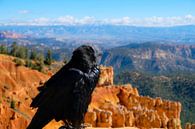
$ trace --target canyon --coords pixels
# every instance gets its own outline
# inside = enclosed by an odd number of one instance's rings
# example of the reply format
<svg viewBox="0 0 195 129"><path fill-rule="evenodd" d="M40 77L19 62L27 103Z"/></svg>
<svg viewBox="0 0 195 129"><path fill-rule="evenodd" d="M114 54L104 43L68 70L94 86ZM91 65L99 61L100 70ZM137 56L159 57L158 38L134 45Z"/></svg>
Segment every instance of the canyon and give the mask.
<svg viewBox="0 0 195 129"><path fill-rule="evenodd" d="M129 127L142 128L160 128L177 129L181 129L180 115L182 107L180 102L175 102L167 100L163 100L160 98L152 98L148 96L143 96L139 95L139 91L134 87L130 84L115 85L113 82L114 76L114 72L112 67L105 67L101 66L101 73L99 82L96 88L93 93L92 98L91 104L89 106L88 111L85 117L85 123L88 127L117 128L125 128ZM32 70L23 66L17 66L13 61L14 57L4 55L0 55L0 120L0 129L25 129L36 111L36 109L31 109L29 106L32 100L38 93L37 87L41 85L50 78L51 74L46 73L42 73L35 70ZM44 129L57 129L63 124L61 121L56 123L53 119ZM194 125L190 124L186 125L186 129L194 129Z"/></svg>

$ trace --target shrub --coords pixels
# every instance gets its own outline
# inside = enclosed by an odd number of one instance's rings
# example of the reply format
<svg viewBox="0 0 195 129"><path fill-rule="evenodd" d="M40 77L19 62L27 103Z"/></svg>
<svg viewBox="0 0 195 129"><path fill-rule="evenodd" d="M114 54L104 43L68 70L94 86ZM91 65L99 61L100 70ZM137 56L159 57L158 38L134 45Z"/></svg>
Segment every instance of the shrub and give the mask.
<svg viewBox="0 0 195 129"><path fill-rule="evenodd" d="M13 100L11 100L10 104L10 108L15 109L15 101Z"/></svg>
<svg viewBox="0 0 195 129"><path fill-rule="evenodd" d="M7 54L8 53L8 49L7 46L3 45L1 45L0 48L0 53L3 54Z"/></svg>
<svg viewBox="0 0 195 129"><path fill-rule="evenodd" d="M33 64L31 60L30 59L26 59L25 62L25 66L31 68L33 67Z"/></svg>
<svg viewBox="0 0 195 129"><path fill-rule="evenodd" d="M16 66L23 66L24 64L24 63L21 59L17 58L16 58L13 60L16 64Z"/></svg>
<svg viewBox="0 0 195 129"><path fill-rule="evenodd" d="M48 50L46 56L45 60L44 61L45 64L47 65L51 65L52 61L52 54L51 50Z"/></svg>

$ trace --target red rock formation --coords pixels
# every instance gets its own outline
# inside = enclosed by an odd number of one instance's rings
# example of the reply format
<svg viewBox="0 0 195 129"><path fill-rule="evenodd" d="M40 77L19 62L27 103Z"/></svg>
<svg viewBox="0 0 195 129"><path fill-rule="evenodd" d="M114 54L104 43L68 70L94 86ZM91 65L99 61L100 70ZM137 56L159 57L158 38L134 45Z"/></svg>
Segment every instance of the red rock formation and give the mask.
<svg viewBox="0 0 195 129"><path fill-rule="evenodd" d="M191 127L191 129L195 129L195 124L192 124Z"/></svg>
<svg viewBox="0 0 195 129"><path fill-rule="evenodd" d="M1 55L0 56L0 97L1 95L0 102L0 129L7 129L5 128L12 129L25 129L30 119L33 115L35 112L35 110L32 110L29 106L33 97L38 93L37 88L38 85L39 87L39 82L47 80L50 77L46 75L35 70L32 70L22 66L17 67L13 61L11 61L15 58L9 56ZM10 106L11 102L12 103L16 110L11 109Z"/></svg>
<svg viewBox="0 0 195 129"><path fill-rule="evenodd" d="M93 92L92 102L89 107L89 112L93 112L93 117L93 121L89 121L92 117L92 116L86 114L86 123L88 123L95 127L123 127L127 126L143 128L161 128L180 129L181 127L180 119L181 105L179 102L175 102L163 100L160 98L152 98L148 97L140 96L137 89L132 87L130 84L122 85L113 85L113 78L109 81L110 77L106 75L113 75L112 68L106 68L106 71L112 73L109 73L101 75L101 84L97 84L102 86L95 89L94 94ZM105 117L96 117L103 113ZM106 112L110 112L109 115L105 115ZM103 82L104 79L106 83Z"/></svg>
<svg viewBox="0 0 195 129"><path fill-rule="evenodd" d="M114 75L113 68L111 67L99 67L101 68L101 72L98 86L113 85L113 79Z"/></svg>
<svg viewBox="0 0 195 129"><path fill-rule="evenodd" d="M185 128L186 129L195 129L195 124L186 123Z"/></svg>
<svg viewBox="0 0 195 129"><path fill-rule="evenodd" d="M101 73L100 80L98 86L94 91L91 104L85 117L85 122L94 127L123 127L127 126L131 127L148 128L162 128L179 129L181 128L180 121L181 104L178 102L174 102L163 100L160 98L155 98L155 99L148 97L140 96L137 89L132 87L130 84L122 85L117 85L117 86L113 84L113 71L112 67L101 67ZM33 97L38 93L37 88L40 82L43 82L49 78L49 76L34 70L29 69L22 66L16 67L15 63L12 63L13 57L6 56L0 55L0 97L1 95L0 104L0 129L25 129L29 121L32 117L36 110L32 110L29 106L31 102ZM59 122L52 121L43 129L56 129L63 124ZM10 104L15 101L14 106L16 110L11 109Z"/></svg>

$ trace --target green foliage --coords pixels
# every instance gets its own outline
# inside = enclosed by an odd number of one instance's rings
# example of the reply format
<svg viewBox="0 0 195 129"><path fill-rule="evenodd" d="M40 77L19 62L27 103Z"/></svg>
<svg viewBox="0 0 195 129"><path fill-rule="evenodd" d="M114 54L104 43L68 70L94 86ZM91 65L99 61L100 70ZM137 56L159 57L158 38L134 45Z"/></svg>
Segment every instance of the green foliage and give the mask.
<svg viewBox="0 0 195 129"><path fill-rule="evenodd" d="M0 45L0 54L7 54L8 53L8 49L7 46L3 45Z"/></svg>
<svg viewBox="0 0 195 129"><path fill-rule="evenodd" d="M141 95L155 97L162 97L160 98L176 101L178 101L182 103L182 107L181 118L183 126L186 122L191 122L193 123L195 119L195 73L183 72L177 72L158 75L151 74L132 71L130 72L124 72L117 75L116 75L115 79L115 83L130 83L134 86L137 87Z"/></svg>
<svg viewBox="0 0 195 129"><path fill-rule="evenodd" d="M18 57L13 60L15 62L17 66L23 66L23 65L32 69L39 70L37 71L43 72L45 64L47 65L51 65L52 61L53 61L52 56L52 51L50 50L48 50L46 54L46 59L44 56L43 52L38 52L34 50L28 51L28 48L26 47L17 45L16 41L15 43L14 41L11 46L8 49L5 45L1 45L0 48L0 54L8 54L13 56L16 57Z"/></svg>
<svg viewBox="0 0 195 129"><path fill-rule="evenodd" d="M13 60L16 64L16 66L23 66L24 64L24 63L20 58L16 58Z"/></svg>
<svg viewBox="0 0 195 129"><path fill-rule="evenodd" d="M28 56L28 49L27 48L22 46L18 46L16 42L13 42L12 46L11 44L10 55L24 59L26 59Z"/></svg>
<svg viewBox="0 0 195 129"><path fill-rule="evenodd" d="M35 60L35 64L34 62L31 68L37 70L41 72L43 72L44 64L44 55L42 53L38 53L36 59Z"/></svg>
<svg viewBox="0 0 195 129"><path fill-rule="evenodd" d="M51 50L48 50L46 54L46 56L44 62L46 65L51 65L52 61L52 54Z"/></svg>
<svg viewBox="0 0 195 129"><path fill-rule="evenodd" d="M18 49L16 53L16 57L18 57L24 59L28 57L28 49L24 47L20 46L19 48L18 46Z"/></svg>
<svg viewBox="0 0 195 129"><path fill-rule="evenodd" d="M32 69L37 70L41 72L43 72L44 64L45 63L39 62L35 62L37 63L33 64Z"/></svg>
<svg viewBox="0 0 195 129"><path fill-rule="evenodd" d="M16 42L13 42L11 46L10 55L15 56L17 55L18 47Z"/></svg>
<svg viewBox="0 0 195 129"><path fill-rule="evenodd" d="M16 104L15 100L11 100L10 104L10 108L15 109L15 102Z"/></svg>
<svg viewBox="0 0 195 129"><path fill-rule="evenodd" d="M37 57L37 52L34 50L32 50L30 54L30 59L35 60Z"/></svg>
<svg viewBox="0 0 195 129"><path fill-rule="evenodd" d="M18 66L26 65L24 66L37 70L42 72L44 67L44 59L45 61L43 53L38 53L34 50L31 51L30 56L29 58L28 54L29 56L28 52L29 53L27 48L22 46L18 46L16 42L14 42L11 46L10 51L10 55L17 57L19 58L16 58L13 60L16 64ZM25 61L24 61L21 59L25 59ZM35 61L32 61L33 60Z"/></svg>
<svg viewBox="0 0 195 129"><path fill-rule="evenodd" d="M36 58L35 61L39 62L44 64L44 57L43 53L38 53Z"/></svg>
<svg viewBox="0 0 195 129"><path fill-rule="evenodd" d="M37 70L41 72L43 72L44 65L43 62L37 61L36 60L33 64L32 60L28 59L26 59L25 62L25 66L35 70Z"/></svg>
<svg viewBox="0 0 195 129"><path fill-rule="evenodd" d="M30 59L26 59L25 62L25 66L31 68L33 67L33 64L31 60Z"/></svg>

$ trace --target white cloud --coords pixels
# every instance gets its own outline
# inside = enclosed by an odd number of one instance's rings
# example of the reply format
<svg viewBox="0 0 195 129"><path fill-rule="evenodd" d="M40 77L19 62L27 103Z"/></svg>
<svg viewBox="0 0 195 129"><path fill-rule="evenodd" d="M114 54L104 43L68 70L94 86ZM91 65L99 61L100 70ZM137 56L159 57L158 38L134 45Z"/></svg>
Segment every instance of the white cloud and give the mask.
<svg viewBox="0 0 195 129"><path fill-rule="evenodd" d="M57 24L66 24L71 25L76 24L76 19L72 16L66 15L68 16L63 16L56 19L53 19L53 22Z"/></svg>
<svg viewBox="0 0 195 129"><path fill-rule="evenodd" d="M87 16L79 19L69 15L56 18L47 18L43 17L27 21L11 21L6 23L9 25L76 25L95 24L102 24L121 25L142 26L167 26L186 25L195 25L195 16L189 14L185 16L169 17L159 17L153 16L155 17L139 18L125 17L119 18L101 19L97 19L93 17ZM3 24L2 22L1 24Z"/></svg>
<svg viewBox="0 0 195 129"><path fill-rule="evenodd" d="M50 24L50 20L51 19L42 17L40 18L34 19L32 22L33 23L39 25L41 25ZM31 23L31 22L30 22L30 23Z"/></svg>
<svg viewBox="0 0 195 129"><path fill-rule="evenodd" d="M27 14L31 12L28 10L19 10L18 13L21 14Z"/></svg>
<svg viewBox="0 0 195 129"><path fill-rule="evenodd" d="M99 22L93 17L91 17L87 16L83 18L79 20L78 19L78 23L83 24L96 24L94 23Z"/></svg>
<svg viewBox="0 0 195 129"><path fill-rule="evenodd" d="M118 19L107 19L103 21L106 21L104 22L108 24L111 23L109 24L122 25L127 25L144 26L168 26L185 25L193 25L191 24L195 25L195 16L189 15L185 15L187 16L173 17L159 17L153 16L155 17L142 18L144 19L139 18L135 18L125 17Z"/></svg>

